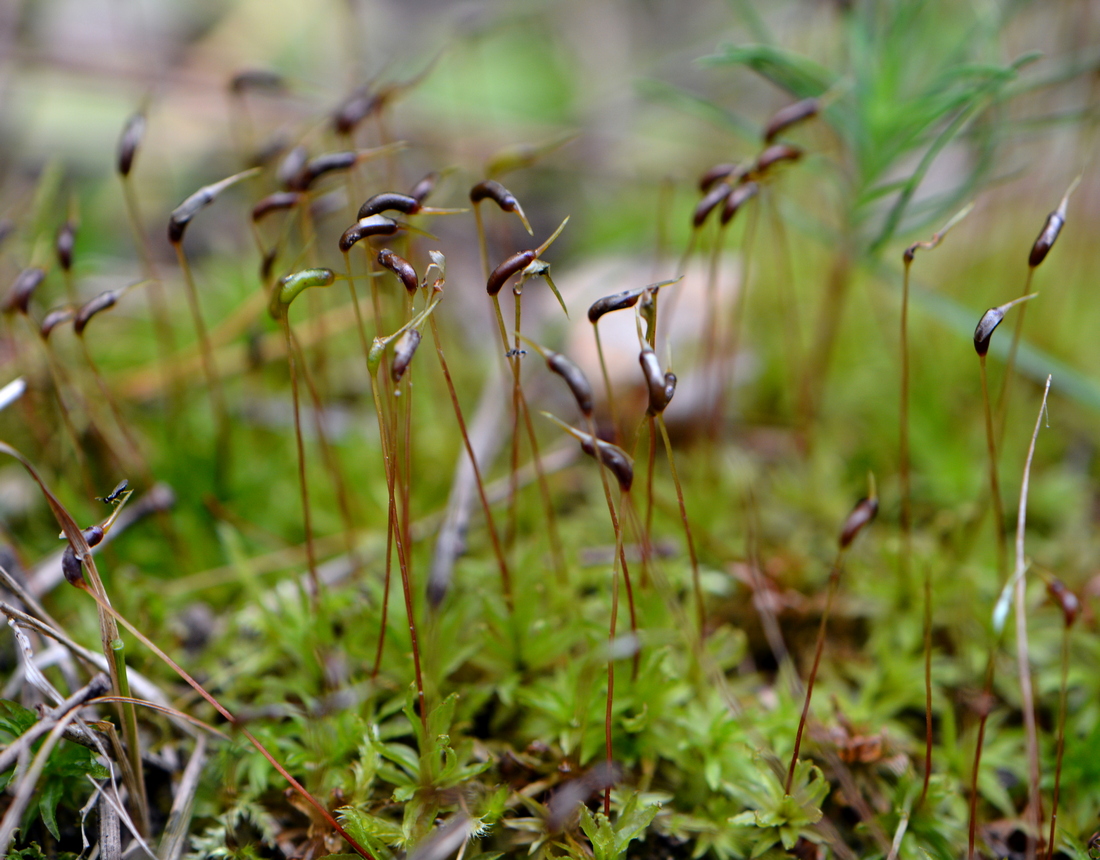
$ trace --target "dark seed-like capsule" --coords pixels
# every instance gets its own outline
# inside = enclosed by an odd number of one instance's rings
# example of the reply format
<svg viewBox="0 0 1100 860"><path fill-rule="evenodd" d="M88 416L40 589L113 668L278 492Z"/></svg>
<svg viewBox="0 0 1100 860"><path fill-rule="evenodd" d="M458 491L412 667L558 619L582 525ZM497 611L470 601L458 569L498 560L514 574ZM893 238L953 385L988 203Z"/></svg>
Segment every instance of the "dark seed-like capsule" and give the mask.
<svg viewBox="0 0 1100 860"><path fill-rule="evenodd" d="M302 196L299 192L292 191L274 192L263 198L253 206L251 215L253 223L257 223L271 213L277 211L284 211L294 208L301 202Z"/></svg>
<svg viewBox="0 0 1100 860"><path fill-rule="evenodd" d="M514 195L498 182L494 180L485 180L470 188L469 197L472 203L476 204L486 199L492 199L500 209L506 212L515 212L520 207Z"/></svg>
<svg viewBox="0 0 1100 860"><path fill-rule="evenodd" d="M18 311L23 314L27 313L29 302L34 292L45 278L45 271L39 267L31 267L24 270L16 277L3 305L3 311L8 312Z"/></svg>
<svg viewBox="0 0 1100 860"><path fill-rule="evenodd" d="M723 180L735 181L744 170L736 164L732 163L723 163L714 166L703 173L699 180L698 185L700 192L705 193L716 183Z"/></svg>
<svg viewBox="0 0 1100 860"><path fill-rule="evenodd" d="M588 311L588 320L594 324L604 315L608 313L633 307L637 304L639 298L647 288L643 287L624 291L608 296L599 299L591 305Z"/></svg>
<svg viewBox="0 0 1100 860"><path fill-rule="evenodd" d="M563 354L549 351L546 355L546 362L550 370L561 377L565 381L573 395L580 411L585 417L591 417L594 409L594 400L591 386L582 370Z"/></svg>
<svg viewBox="0 0 1100 860"><path fill-rule="evenodd" d="M985 356L988 352L992 335L1003 319L1006 312L1002 306L988 309L980 320L975 330L974 337L974 345L978 356Z"/></svg>
<svg viewBox="0 0 1100 860"><path fill-rule="evenodd" d="M419 331L411 327L399 337L394 346L394 357L391 366L391 377L394 383L398 383L405 373L422 339Z"/></svg>
<svg viewBox="0 0 1100 860"><path fill-rule="evenodd" d="M727 197L720 218L720 223L724 226L730 222L744 203L756 196L759 190L759 185L755 182L750 181L737 186Z"/></svg>
<svg viewBox="0 0 1100 860"><path fill-rule="evenodd" d="M379 235L395 235L401 226L395 221L380 215L375 215L359 221L347 229L339 240L339 247L342 253L346 253L357 243L367 237Z"/></svg>
<svg viewBox="0 0 1100 860"><path fill-rule="evenodd" d="M440 177L439 173L434 171L427 174L409 190L409 195L422 203L426 200L429 195L433 192Z"/></svg>
<svg viewBox="0 0 1100 860"><path fill-rule="evenodd" d="M235 74L230 80L229 88L232 93L240 95L250 90L273 92L282 92L285 88L285 81L279 73L265 69L246 69Z"/></svg>
<svg viewBox="0 0 1100 860"><path fill-rule="evenodd" d="M96 314L113 306L117 303L118 295L117 291L107 291L91 299L76 312L73 321L73 327L76 334L81 335L92 317Z"/></svg>
<svg viewBox="0 0 1100 860"><path fill-rule="evenodd" d="M346 135L351 133L356 127L380 105L381 99L365 87L355 91L346 98L333 114L333 128L339 134Z"/></svg>
<svg viewBox="0 0 1100 860"><path fill-rule="evenodd" d="M697 229L703 225L712 211L728 197L732 189L726 181L716 185L704 195L695 208L692 219L693 227Z"/></svg>
<svg viewBox="0 0 1100 860"><path fill-rule="evenodd" d="M258 172L258 167L251 170L239 173L202 187L188 197L174 209L170 216L168 228L168 239L173 244L179 244L182 240L187 226L196 214L215 200L224 190L248 176Z"/></svg>
<svg viewBox="0 0 1100 860"><path fill-rule="evenodd" d="M1030 267L1034 268L1041 264L1044 260L1056 241L1065 222L1064 216L1058 210L1049 214L1042 230L1030 250L1028 262Z"/></svg>
<svg viewBox="0 0 1100 860"><path fill-rule="evenodd" d="M307 163L308 159L308 150L303 146L299 145L289 151L280 163L276 171L276 179L285 187L290 188Z"/></svg>
<svg viewBox="0 0 1100 860"><path fill-rule="evenodd" d="M71 270L73 258L73 250L75 245L76 225L71 221L66 221L60 229L57 235L55 247L59 263L63 270L67 272Z"/></svg>
<svg viewBox="0 0 1100 860"><path fill-rule="evenodd" d="M62 558L62 571L67 582L74 586L80 587L84 587L86 583L84 578L82 565L81 561L76 558L75 552L70 544L65 548Z"/></svg>
<svg viewBox="0 0 1100 860"><path fill-rule="evenodd" d="M639 355L639 359L646 381L648 392L649 402L647 414L651 416L663 413L671 398L667 378L662 372L655 352L649 348L643 348ZM674 391L675 383L675 378L673 375L672 391Z"/></svg>
<svg viewBox="0 0 1100 860"><path fill-rule="evenodd" d="M631 489L634 477L633 463L630 457L619 447L602 440L597 440L600 453L598 457L590 435L586 434L580 441L582 449L585 453L599 461L610 470L617 480L622 492L627 492Z"/></svg>
<svg viewBox="0 0 1100 860"><path fill-rule="evenodd" d="M406 195L394 192L386 192L372 196L359 209L357 218L361 219L387 211L398 211L408 215L416 214L422 208L421 203L415 196Z"/></svg>
<svg viewBox="0 0 1100 860"><path fill-rule="evenodd" d="M89 547L94 547L101 543L104 537L104 530L100 525L95 525L82 530L82 534Z"/></svg>
<svg viewBox="0 0 1100 860"><path fill-rule="evenodd" d="M321 155L307 161L298 173L288 184L292 190L307 191L321 177L332 172L350 169L359 161L359 153L352 151L341 151Z"/></svg>
<svg viewBox="0 0 1100 860"><path fill-rule="evenodd" d="M120 175L126 177L130 174L135 157L144 135L146 121L143 113L139 112L130 116L125 124L119 140L117 155L117 168Z"/></svg>
<svg viewBox="0 0 1100 860"><path fill-rule="evenodd" d="M53 329L58 325L72 319L74 312L72 308L67 307L53 310L47 313L40 323L40 335L43 339L47 339L50 335Z"/></svg>
<svg viewBox="0 0 1100 860"><path fill-rule="evenodd" d="M872 522L877 514L879 505L877 498L863 498L856 505L844 523L839 539L839 545L841 549L847 548L854 540L863 527Z"/></svg>
<svg viewBox="0 0 1100 860"><path fill-rule="evenodd" d="M785 144L774 144L765 149L758 158L752 170L753 175L758 176L766 172L777 163L798 160L804 152L799 148Z"/></svg>
<svg viewBox="0 0 1100 860"><path fill-rule="evenodd" d="M1071 591L1059 579L1052 579L1047 586L1047 590L1052 599L1057 602L1063 613L1065 628L1072 626L1080 612L1081 605L1077 596Z"/></svg>
<svg viewBox="0 0 1100 860"><path fill-rule="evenodd" d="M487 291L490 296L494 296L498 294L506 282L512 277L523 270L535 260L537 255L535 250L525 250L512 255L495 268L491 273L487 281Z"/></svg>
<svg viewBox="0 0 1100 860"><path fill-rule="evenodd" d="M775 113L766 125L763 136L764 142L770 144L779 133L796 124L816 116L820 109L820 101L816 98L807 98L786 106Z"/></svg>
<svg viewBox="0 0 1100 860"><path fill-rule="evenodd" d="M415 293L419 285L416 271L410 263L389 249L382 249L376 258L379 264L396 275L402 282L408 293Z"/></svg>

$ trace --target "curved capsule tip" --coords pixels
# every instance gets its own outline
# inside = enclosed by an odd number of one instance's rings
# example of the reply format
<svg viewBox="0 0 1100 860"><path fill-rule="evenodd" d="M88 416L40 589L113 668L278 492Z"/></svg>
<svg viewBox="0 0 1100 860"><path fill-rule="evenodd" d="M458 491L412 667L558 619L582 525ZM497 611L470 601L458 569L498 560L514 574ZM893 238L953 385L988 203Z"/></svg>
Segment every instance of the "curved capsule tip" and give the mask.
<svg viewBox="0 0 1100 860"><path fill-rule="evenodd" d="M90 300L77 311L73 319L74 332L80 337L93 316L102 311L112 307L117 303L119 293L115 291L107 291Z"/></svg>
<svg viewBox="0 0 1100 860"><path fill-rule="evenodd" d="M854 540L861 530L875 519L879 506L877 497L868 497L860 500L849 515L844 524L839 537L839 545L842 550L847 548Z"/></svg>
<svg viewBox="0 0 1100 860"><path fill-rule="evenodd" d="M594 400L592 388L587 378L579 366L562 354L554 352L545 352L546 363L550 370L562 378L570 389L581 413L588 419L592 416L594 409Z"/></svg>
<svg viewBox="0 0 1100 860"><path fill-rule="evenodd" d="M410 263L389 249L382 249L377 256L377 262L398 277L409 294L415 293L419 286L417 273Z"/></svg>
<svg viewBox="0 0 1100 860"><path fill-rule="evenodd" d="M23 270L16 278L3 304L3 311L8 312L18 311L23 314L27 314L30 300L34 292L43 281L46 275L45 270L39 267L31 267Z"/></svg>
<svg viewBox="0 0 1100 860"><path fill-rule="evenodd" d="M330 268L313 268L299 271L286 276L279 280L272 292L272 298L268 308L272 317L278 319L285 315L288 307L304 290L313 287L328 287L335 281L335 274Z"/></svg>

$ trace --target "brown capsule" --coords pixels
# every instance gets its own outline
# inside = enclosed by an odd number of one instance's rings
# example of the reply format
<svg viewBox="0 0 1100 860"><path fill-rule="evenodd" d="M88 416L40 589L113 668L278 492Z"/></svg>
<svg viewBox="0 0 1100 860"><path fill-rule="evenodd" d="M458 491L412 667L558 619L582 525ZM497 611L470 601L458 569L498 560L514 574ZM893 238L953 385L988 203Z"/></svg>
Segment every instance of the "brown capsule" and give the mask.
<svg viewBox="0 0 1100 860"><path fill-rule="evenodd" d="M74 309L67 307L53 310L47 313L40 323L40 336L44 339L48 339L54 328L58 325L68 321L74 317Z"/></svg>
<svg viewBox="0 0 1100 860"><path fill-rule="evenodd" d="M305 146L300 145L291 149L283 158L276 171L276 177L279 183L288 188L292 187L293 182L305 167L308 160L308 151Z"/></svg>
<svg viewBox="0 0 1100 860"><path fill-rule="evenodd" d="M993 332L1004 318L1005 311L999 307L988 309L980 320L974 332L974 345L978 356L985 356L988 352Z"/></svg>
<svg viewBox="0 0 1100 860"><path fill-rule="evenodd" d="M117 303L119 293L115 291L107 291L91 299L77 311L73 319L73 327L76 334L81 335L92 317L96 314L112 307Z"/></svg>
<svg viewBox="0 0 1100 860"><path fill-rule="evenodd" d="M190 222L196 214L215 200L221 192L241 180L258 172L259 168L254 168L238 173L202 187L188 197L171 212L167 233L169 241L173 244L179 244L182 240L186 229Z"/></svg>
<svg viewBox="0 0 1100 860"><path fill-rule="evenodd" d="M59 263L62 269L67 272L71 270L73 258L73 252L75 244L76 226L71 220L67 220L60 229L57 235L55 247Z"/></svg>
<svg viewBox="0 0 1100 860"><path fill-rule="evenodd" d="M751 172L755 177L765 173L776 164L785 161L794 161L799 159L803 153L802 149L786 144L773 144L765 149L758 158Z"/></svg>
<svg viewBox="0 0 1100 860"><path fill-rule="evenodd" d="M588 320L594 324L605 314L616 311L634 307L647 288L643 287L624 291L608 296L599 299L591 305L588 311Z"/></svg>
<svg viewBox="0 0 1100 860"><path fill-rule="evenodd" d="M400 229L400 225L395 221L380 215L374 215L356 222L344 232L339 241L339 247L342 253L346 253L357 243L367 237L379 235L394 235Z"/></svg>
<svg viewBox="0 0 1100 860"><path fill-rule="evenodd" d="M531 264L537 258L536 250L527 250L513 254L495 268L491 273L487 281L487 291L490 296L496 296L508 280Z"/></svg>
<svg viewBox="0 0 1100 860"><path fill-rule="evenodd" d="M701 175L698 184L699 191L705 194L716 183L723 180L736 181L743 172L743 168L733 163L721 163L710 168Z"/></svg>
<svg viewBox="0 0 1100 860"><path fill-rule="evenodd" d="M3 305L3 311L8 312L18 311L23 314L27 313L30 300L33 293L45 278L45 270L39 267L31 267L24 270L16 277Z"/></svg>
<svg viewBox="0 0 1100 860"><path fill-rule="evenodd" d="M359 209L357 218L361 219L387 211L398 211L407 215L416 214L422 208L420 200L413 196L392 192L387 192L373 195Z"/></svg>
<svg viewBox="0 0 1100 860"><path fill-rule="evenodd" d="M338 134L345 135L349 134L368 116L381 105L382 99L370 91L368 87L363 87L350 94L340 105L333 114L333 128Z"/></svg>
<svg viewBox="0 0 1100 860"><path fill-rule="evenodd" d="M298 173L287 185L293 190L308 191L318 179L331 172L350 169L359 161L359 154L354 151L342 151L323 154L307 161Z"/></svg>
<svg viewBox="0 0 1100 860"><path fill-rule="evenodd" d="M492 199L500 209L506 212L515 212L520 207L514 195L498 182L494 180L485 180L471 187L469 194L469 198L474 205L486 199Z"/></svg>
<svg viewBox="0 0 1100 860"><path fill-rule="evenodd" d="M728 182L721 182L708 191L698 203L693 213L692 222L694 228L698 229L704 224L707 218L714 209L725 200L732 190Z"/></svg>
<svg viewBox="0 0 1100 860"><path fill-rule="evenodd" d="M727 197L720 218L720 223L724 226L730 222L744 203L756 196L759 190L759 186L756 182L750 181L737 186Z"/></svg>
<svg viewBox="0 0 1100 860"><path fill-rule="evenodd" d="M412 187L409 192L409 196L414 198L422 204L433 191L440 177L438 172L432 171L427 174Z"/></svg>
<svg viewBox="0 0 1100 860"><path fill-rule="evenodd" d="M877 498L863 498L856 505L844 523L839 539L839 545L841 549L845 549L851 544L863 527L872 522L877 514L879 505Z"/></svg>
<svg viewBox="0 0 1100 860"><path fill-rule="evenodd" d="M277 211L284 211L294 208L301 202L302 196L299 192L293 191L274 192L263 198L254 205L251 213L252 221L257 223L271 213Z"/></svg>
<svg viewBox="0 0 1100 860"><path fill-rule="evenodd" d="M1041 264L1044 260L1056 241L1065 222L1064 213L1056 211L1049 214L1042 230L1030 250L1028 262L1029 266L1033 268Z"/></svg>
<svg viewBox="0 0 1100 860"><path fill-rule="evenodd" d="M639 353L639 359L647 385L649 401L647 415L653 416L663 413L671 398L667 377L662 373L656 354L652 349L646 347ZM674 392L675 384L675 376L672 376L672 392Z"/></svg>
<svg viewBox="0 0 1100 860"><path fill-rule="evenodd" d="M764 142L770 144L779 133L796 124L816 116L820 110L820 101L816 98L807 98L781 108L773 115L766 125L763 136Z"/></svg>
<svg viewBox="0 0 1100 860"><path fill-rule="evenodd" d="M263 91L277 93L285 90L285 80L280 74L274 71L265 69L246 69L235 74L231 79L229 85L229 90L236 95L241 95L250 90Z"/></svg>
<svg viewBox="0 0 1100 860"><path fill-rule="evenodd" d="M67 582L76 587L85 587L86 583L83 573L83 567L81 561L77 559L75 552L71 544L65 547L62 558L62 572Z"/></svg>
<svg viewBox="0 0 1100 860"><path fill-rule="evenodd" d="M422 339L419 331L414 328L409 328L399 337L394 346L394 357L391 366L391 377L394 383L398 383L405 373Z"/></svg>
<svg viewBox="0 0 1100 860"><path fill-rule="evenodd" d="M382 249L377 256L377 262L382 266L396 275L402 282L408 293L414 294L419 286L417 274L413 266L407 261L389 249Z"/></svg>
<svg viewBox="0 0 1100 860"><path fill-rule="evenodd" d="M1076 595L1066 587L1064 583L1055 578L1048 583L1047 588L1048 594L1060 607L1064 616L1064 623L1067 628L1073 625L1081 609L1080 601Z"/></svg>
<svg viewBox="0 0 1100 860"><path fill-rule="evenodd" d="M62 571L67 581L72 585L82 587L86 585L83 570L82 560L77 558L76 553L71 543L66 546L62 559ZM93 547L102 542L105 533L101 526L96 525L82 530L82 534L89 547Z"/></svg>
<svg viewBox="0 0 1100 860"><path fill-rule="evenodd" d="M120 175L126 177L130 174L137 151L144 135L146 120L143 112L139 112L130 116L125 124L119 140L117 155L117 168Z"/></svg>
<svg viewBox="0 0 1100 860"><path fill-rule="evenodd" d="M550 370L561 377L565 381L573 395L580 411L585 417L591 417L594 409L594 400L591 386L582 370L574 363L564 355L554 352L546 352L546 363Z"/></svg>
<svg viewBox="0 0 1100 860"><path fill-rule="evenodd" d="M587 454L598 460L611 471L616 478L622 492L629 492L632 486L634 475L633 463L629 456L619 447L602 440L597 440L600 453L597 459L591 436L584 433L580 440L582 450Z"/></svg>

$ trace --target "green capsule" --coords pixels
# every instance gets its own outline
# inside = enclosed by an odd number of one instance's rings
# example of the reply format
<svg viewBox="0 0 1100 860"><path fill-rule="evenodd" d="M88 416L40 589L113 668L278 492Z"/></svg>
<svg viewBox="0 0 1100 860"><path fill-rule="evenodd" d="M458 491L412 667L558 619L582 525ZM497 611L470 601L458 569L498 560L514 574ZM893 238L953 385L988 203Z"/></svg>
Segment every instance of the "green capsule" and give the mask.
<svg viewBox="0 0 1100 860"><path fill-rule="evenodd" d="M296 297L307 288L314 287L328 287L335 281L335 273L329 268L314 268L302 270L282 278L273 290L269 309L271 316L277 320L285 316L286 310Z"/></svg>

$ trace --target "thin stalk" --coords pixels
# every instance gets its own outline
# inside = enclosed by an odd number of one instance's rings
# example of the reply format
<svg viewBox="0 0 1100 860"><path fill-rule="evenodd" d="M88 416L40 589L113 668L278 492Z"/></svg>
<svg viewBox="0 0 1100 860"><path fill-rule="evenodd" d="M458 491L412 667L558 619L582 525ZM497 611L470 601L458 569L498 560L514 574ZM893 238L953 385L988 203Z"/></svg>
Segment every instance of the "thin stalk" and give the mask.
<svg viewBox="0 0 1100 860"><path fill-rule="evenodd" d="M396 453L389 437L379 389L381 385L377 375L372 382L372 392L379 428L387 481L389 529L395 541L402 581L405 605L409 627L421 723L427 737L427 714L418 638L416 626L407 555L408 549L403 541L397 515L396 492ZM384 363L378 370L379 376L387 372Z"/></svg>
<svg viewBox="0 0 1100 860"><path fill-rule="evenodd" d="M1018 667L1027 743L1029 782L1029 798L1028 809L1032 827L1028 829L1027 855L1030 860L1035 856L1037 843L1042 829L1042 802L1040 790L1040 768L1038 738L1033 690L1031 681L1025 595L1025 577L1027 566L1024 539L1030 472L1037 439L1046 407L1051 381L1048 375L1041 406L1035 424L1024 468L1018 510L1015 543L1015 598L1017 653Z"/></svg>
<svg viewBox="0 0 1100 860"><path fill-rule="evenodd" d="M1067 705L1067 692L1069 661L1069 635L1070 627L1068 622L1064 627L1061 651L1061 679L1059 701L1059 710L1056 746L1056 767L1052 801L1052 808L1047 850L1047 860L1052 860L1054 851L1057 816L1060 794L1060 782L1062 770L1064 747L1064 739Z"/></svg>
<svg viewBox="0 0 1100 860"><path fill-rule="evenodd" d="M230 457L230 427L224 392L216 367L212 345L202 315L197 293L189 263L180 241L173 244L183 275L187 300L199 343L201 361L209 395L216 428L215 455L215 484L224 491Z"/></svg>
<svg viewBox="0 0 1100 860"><path fill-rule="evenodd" d="M664 444L677 496L678 505L688 547L692 571L692 579L696 608L696 614L700 640L704 639L706 618L698 561L695 545L687 514L681 483L678 476L667 426L662 414L659 413L656 418Z"/></svg>
<svg viewBox="0 0 1100 860"><path fill-rule="evenodd" d="M998 572L1002 574L1007 571L1007 549L1004 513L999 486L995 436L987 380L986 355L980 355L981 378L989 467L990 488L997 545L997 556Z"/></svg>
<svg viewBox="0 0 1100 860"><path fill-rule="evenodd" d="M499 538L475 453L470 440L458 397L445 357L437 324L433 315L429 318L438 357L466 451L473 469L479 497L486 519L493 551L500 571L502 591L507 606L510 613L514 612L514 600L512 590L511 576L505 555Z"/></svg>
<svg viewBox="0 0 1100 860"><path fill-rule="evenodd" d="M992 690L995 668L995 655L996 645L991 645L986 668L982 694L979 703L980 712L979 725L970 788L968 838L967 860L974 860L977 820L978 779L987 720L992 707Z"/></svg>
<svg viewBox="0 0 1100 860"><path fill-rule="evenodd" d="M598 322L592 324L602 376L605 388L609 414L615 437L612 441L617 443L620 430L620 426L615 403L614 395L599 334Z"/></svg>
<svg viewBox="0 0 1100 860"><path fill-rule="evenodd" d="M932 767L933 726L932 719L932 688L931 665L932 633L932 616L931 607L932 597L931 574L926 565L924 576L924 610L923 615L925 702L925 733L926 739L923 780L921 794L916 807L918 809L923 806L928 791Z"/></svg>
<svg viewBox="0 0 1100 860"><path fill-rule="evenodd" d="M547 523L547 532L556 573L560 581L566 581L567 576L549 487L542 464L536 435L520 379L519 355L512 355L509 362L513 375L513 457L511 483L512 524L510 528L514 535L516 513L515 509L518 490L518 424L521 413L527 433ZM506 355L511 351L498 296L492 295L500 335Z"/></svg>
<svg viewBox="0 0 1100 860"><path fill-rule="evenodd" d="M189 674L87 585L78 585L94 599L101 610L124 627L190 686L223 717L234 726L308 804L365 860L374 860L373 855L356 841L335 819L328 810L301 785L257 738L227 709Z"/></svg>
<svg viewBox="0 0 1100 860"><path fill-rule="evenodd" d="M911 508L910 428L909 412L910 406L910 379L908 333L908 315L911 257L907 254L904 259L903 291L900 319L900 334L899 338L901 361L900 405L899 410L899 474L901 489L901 520L902 538L901 571L902 581L907 587L910 580L912 547ZM925 792L922 791L921 801L918 806L922 805Z"/></svg>
<svg viewBox="0 0 1100 860"><path fill-rule="evenodd" d="M648 415L647 420L648 444L646 482L646 510L643 543L646 551L645 557L648 562L649 549L652 545L653 493L653 488L657 441L657 432L654 416Z"/></svg>
<svg viewBox="0 0 1100 860"><path fill-rule="evenodd" d="M307 561L311 587L311 601L314 611L317 611L320 594L320 582L316 562L308 487L305 465L304 445L301 428L300 410L296 355L287 317L284 315L281 320L285 338L289 373L291 382L300 496L303 512Z"/></svg>
<svg viewBox="0 0 1100 860"><path fill-rule="evenodd" d="M343 477L325 425L323 404L306 362L303 351L292 331L291 338L298 361L302 369L302 376L311 400L315 419L314 423L324 463L332 480L342 520L346 550L355 570L362 566L356 547L355 530L347 487Z"/></svg>
<svg viewBox="0 0 1100 860"><path fill-rule="evenodd" d="M615 675L614 670L615 642L619 600L619 563L623 557L622 548L621 529L616 527L617 541L618 545L613 570L612 606L608 639L608 686L605 713L605 758L608 769L610 784L610 774L613 766L612 725ZM610 816L611 787L609 783L605 789L603 806L605 816ZM601 464L600 470L610 504L610 495L607 479ZM618 523L618 517L613 514L613 520ZM599 446L595 445L598 457ZM623 496L620 491L620 501Z"/></svg>
<svg viewBox="0 0 1100 860"><path fill-rule="evenodd" d="M622 521L612 499L610 484L604 465L603 456L598 445L594 443L597 438L594 420L591 416L587 416L588 427L599 468L605 499L615 534L615 582L614 605L611 626L611 637L613 641L617 615L618 589L618 570L622 570L627 593L631 632L635 640L635 647L632 663L632 679L636 679L640 662L640 649L637 645L638 641L637 619L632 582L626 557ZM610 766L610 722L607 729L608 762ZM620 507L630 498L620 490ZM611 696L609 692L608 719L610 720ZM613 669L609 668L609 679L613 677Z"/></svg>
<svg viewBox="0 0 1100 860"><path fill-rule="evenodd" d="M807 683L804 703L800 717L792 756L785 782L784 793L790 794L804 730L809 711L812 694L823 649L827 623L838 587L845 551L840 549L830 572L825 606L820 623L815 648L814 658Z"/></svg>
<svg viewBox="0 0 1100 860"><path fill-rule="evenodd" d="M999 434L998 439L1002 441L1005 428L1008 404L1008 391L1015 372L1017 353L1022 331L1026 309L1026 302L1019 310L1012 340L1010 344L1005 370L997 402L997 409ZM1036 267L1030 265L1021 297L1030 294L1031 285Z"/></svg>

